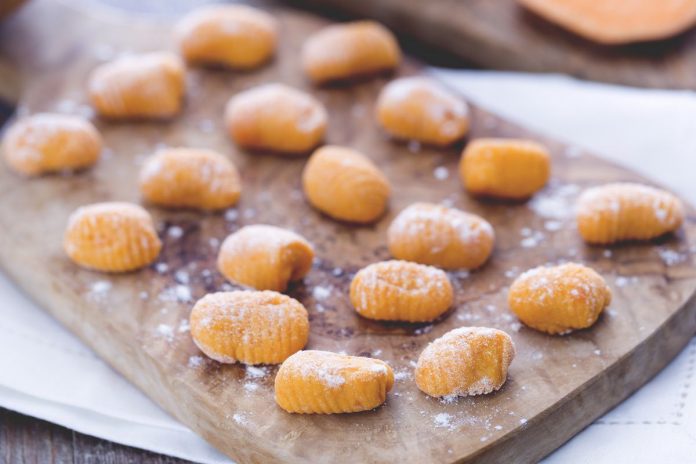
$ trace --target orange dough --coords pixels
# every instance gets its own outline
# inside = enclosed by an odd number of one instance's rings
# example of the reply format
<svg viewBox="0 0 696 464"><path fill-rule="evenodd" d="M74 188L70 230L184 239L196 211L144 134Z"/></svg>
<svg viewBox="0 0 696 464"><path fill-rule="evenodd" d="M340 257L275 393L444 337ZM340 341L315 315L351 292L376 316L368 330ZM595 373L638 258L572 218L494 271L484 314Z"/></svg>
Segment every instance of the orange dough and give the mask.
<svg viewBox="0 0 696 464"><path fill-rule="evenodd" d="M307 350L299 352L289 357L281 366L275 378L275 398L278 405L287 412L308 414L309 413L326 414L355 412L371 410L383 404L394 383L394 374L389 365L380 360L363 357L350 356L324 351Z"/></svg>
<svg viewBox="0 0 696 464"><path fill-rule="evenodd" d="M143 196L148 202L166 207L195 208L205 210L216 210L230 207L238 201L241 190L241 181L237 170L233 163L224 156L211 150L187 148L173 148L161 150L146 161L140 172L140 189Z"/></svg>
<svg viewBox="0 0 696 464"><path fill-rule="evenodd" d="M548 181L550 174L550 157L546 149L541 145L533 141L514 139L477 139L470 142L464 150L460 164L460 175L466 190L475 195L512 199L526 199L542 188Z"/></svg>
<svg viewBox="0 0 696 464"><path fill-rule="evenodd" d="M6 163L17 172L29 176L66 170L77 170L91 166L99 159L102 147L102 140L100 135L92 124L83 118L59 114L40 113L17 121L7 131L2 142L2 150Z"/></svg>
<svg viewBox="0 0 696 464"><path fill-rule="evenodd" d="M288 154L300 154L305 153L317 146L324 137L327 124L327 114L323 105L311 95L282 84L265 84L240 93L231 98L227 104L225 114L225 124L232 139L240 146L247 149L264 150Z"/></svg>
<svg viewBox="0 0 696 464"><path fill-rule="evenodd" d="M445 334L428 345L423 351L418 359L415 371L415 380L419 389L430 396L439 397L470 396L490 393L499 389L506 381L508 369L515 355L515 347L509 335L501 330L482 327L460 327Z"/></svg>
<svg viewBox="0 0 696 464"><path fill-rule="evenodd" d="M620 44L632 42L662 39L678 34L696 24L696 1L692 0L518 0L523 5L542 17L587 39L604 44Z"/></svg>
<svg viewBox="0 0 696 464"><path fill-rule="evenodd" d="M628 240L649 240L674 231L680 227L684 219L684 208L681 201L675 196L667 191L636 183L615 183L587 189L578 198L576 218L579 233L586 242L597 244L608 244Z"/></svg>
<svg viewBox="0 0 696 464"><path fill-rule="evenodd" d="M428 203L415 203L403 210L392 222L387 233L390 253L396 258L435 266L447 269L474 269L480 267L490 256L494 246L495 236L492 226L481 217L455 209Z"/></svg>
<svg viewBox="0 0 696 464"><path fill-rule="evenodd" d="M156 52L138 55L125 56L97 67L89 76L88 93L93 106L101 116L114 119L160 119L172 117L180 111L185 89L185 72L183 63L177 56L167 52Z"/></svg>
<svg viewBox="0 0 696 464"><path fill-rule="evenodd" d="M64 249L72 261L85 268L108 272L125 272L135 270L151 264L158 257L162 244L158 237L150 214L140 206L134 204L118 202L107 202L80 207L70 216L64 237Z"/></svg>
<svg viewBox="0 0 696 464"><path fill-rule="evenodd" d="M219 270L228 280L260 290L284 291L290 281L296 281L301 279L311 270L314 253L312 245L299 235L289 230L267 225L250 225L242 228L227 237L220 248L217 261Z"/></svg>
<svg viewBox="0 0 696 464"><path fill-rule="evenodd" d="M381 24L371 21L357 21L343 24L331 25L310 36L306 41L302 49L302 65L309 78L316 83L321 83L329 81L344 80L358 76L369 75L396 68L401 60L401 54L398 43L392 33Z"/></svg>
<svg viewBox="0 0 696 464"><path fill-rule="evenodd" d="M408 77L394 80L383 88L377 101L376 114L379 124L393 137L404 140L415 140L437 146L447 146L464 137L469 129L469 114L468 107L464 100L431 79L422 77Z"/></svg>
<svg viewBox="0 0 696 464"><path fill-rule="evenodd" d="M219 64L238 69L254 69L270 59L276 47L278 25L273 16L261 10L244 5L225 4L201 7L184 17L176 26L176 34L181 54L188 63Z"/></svg>
<svg viewBox="0 0 696 464"><path fill-rule="evenodd" d="M358 223L370 223L379 218L386 210L390 192L389 182L379 169L364 155L350 148L335 146L324 146L314 152L305 166L302 177L304 192L310 204L327 215L339 220Z"/></svg>
<svg viewBox="0 0 696 464"><path fill-rule="evenodd" d="M374 263L359 271L353 279L350 288L350 300L356 311L361 315L369 319L415 322L431 321L445 312L453 304L453 289L445 272L432 267L405 261L393 261Z"/></svg>
<svg viewBox="0 0 696 464"><path fill-rule="evenodd" d="M305 346L308 340L309 330L308 314L303 305L296 300L285 295L271 291L233 291L208 294L195 304L190 315L190 331L196 345L209 357L222 363L269 364L278 364Z"/></svg>
<svg viewBox="0 0 696 464"><path fill-rule="evenodd" d="M551 267L537 267L522 274L513 282L508 295L508 305L524 324L537 330L553 334L564 334L573 330L587 328L594 324L603 310L610 304L612 296L609 288L602 277L591 268L576 263L569 263Z"/></svg>

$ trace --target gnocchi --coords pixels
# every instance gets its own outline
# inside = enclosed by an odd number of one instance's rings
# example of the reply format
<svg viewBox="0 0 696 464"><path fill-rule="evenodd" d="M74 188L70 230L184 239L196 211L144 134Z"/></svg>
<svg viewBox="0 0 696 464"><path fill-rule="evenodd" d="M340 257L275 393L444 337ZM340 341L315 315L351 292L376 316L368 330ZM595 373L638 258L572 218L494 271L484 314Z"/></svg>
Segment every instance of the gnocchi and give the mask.
<svg viewBox="0 0 696 464"><path fill-rule="evenodd" d="M380 24L372 21L357 21L349 23L328 26L308 38L302 48L302 65L307 76L315 83L322 83L331 81L346 80L352 78L391 70L397 67L401 59L401 52L394 36L390 31Z"/></svg>
<svg viewBox="0 0 696 464"><path fill-rule="evenodd" d="M144 267L152 263L158 256L162 245L155 229L153 221L149 213L138 205L120 202L106 202L80 207L69 218L64 238L64 250L73 262L85 268L107 272L128 272Z"/></svg>
<svg viewBox="0 0 696 464"><path fill-rule="evenodd" d="M183 63L176 55L166 52L154 52L145 54L125 56L99 66L90 75L88 85L88 93L93 106L100 116L112 119L165 119L176 115L181 110L185 88L185 72Z"/></svg>
<svg viewBox="0 0 696 464"><path fill-rule="evenodd" d="M534 329L552 334L565 334L578 329L588 328L594 324L604 309L610 304L612 297L611 291L602 277L592 269L580 264L569 263L556 266L534 268L520 275L509 288L508 303L512 310L524 324Z"/></svg>
<svg viewBox="0 0 696 464"><path fill-rule="evenodd" d="M394 80L383 88L377 100L376 113L377 119L382 128L392 136L402 140L413 140L436 146L447 146L461 139L467 134L470 124L468 107L464 100L431 79L420 77L407 77Z"/></svg>
<svg viewBox="0 0 696 464"><path fill-rule="evenodd" d="M362 316L370 319L415 322L424 322L434 320L450 308L454 299L452 286L445 272L432 267L404 261L386 261L369 265L358 272L353 279L350 288L350 300L356 311Z"/></svg>
<svg viewBox="0 0 696 464"><path fill-rule="evenodd" d="M188 63L199 64L217 64L244 70L256 68L270 59L276 49L278 24L273 16L261 10L244 5L234 4L220 4L199 8L186 16L176 25L176 34L180 52Z"/></svg>
<svg viewBox="0 0 696 464"><path fill-rule="evenodd" d="M288 413L315 414L347 413L371 410L384 403L388 392L392 389L394 382L394 375L390 366L383 361L371 358L343 355L325 351L307 350L296 353L283 362L275 378L275 398L278 405Z"/></svg>
<svg viewBox="0 0 696 464"><path fill-rule="evenodd" d="M309 324L307 310L297 300L273 291L234 291L208 294L199 300L194 306L190 315L190 331L196 345L209 357L221 363L268 364L279 364L306 345L309 333Z"/></svg>
<svg viewBox="0 0 696 464"><path fill-rule="evenodd" d="M476 139L469 143L462 154L459 171L461 179L467 191L475 195L517 200L526 199L545 186L550 176L550 157L545 147L533 141L517 139Z"/></svg>
<svg viewBox="0 0 696 464"><path fill-rule="evenodd" d="M445 269L474 269L483 265L491 255L494 246L495 236L493 227L481 217L457 209L429 203L415 203L403 210L391 223L387 232L390 253L396 258L436 266Z"/></svg>
<svg viewBox="0 0 696 464"><path fill-rule="evenodd" d="M302 176L303 187L306 198L312 206L335 219L357 223L370 223L379 218L386 211L391 188L388 180L369 158L362 154L349 148L337 146L324 146L314 152L305 166Z"/></svg>
<svg viewBox="0 0 696 464"><path fill-rule="evenodd" d="M285 154L300 154L308 152L319 144L323 138L327 128L327 113L323 105L311 95L285 85L277 84L267 84L244 91L232 97L227 104L225 112L225 124L231 138L241 147L254 150L265 150Z"/></svg>
<svg viewBox="0 0 696 464"><path fill-rule="evenodd" d="M222 244L217 259L218 269L228 280L260 290L268 290L283 291L287 288L289 282L302 279L311 269L314 253L312 245L299 235L289 230L267 225L250 225L242 228L227 237Z"/></svg>
<svg viewBox="0 0 696 464"><path fill-rule="evenodd" d="M9 128L2 142L2 149L6 163L16 172L29 176L68 170L77 170L89 167L98 161L102 148L102 138L94 126L88 121L79 117L59 114L41 113L20 120Z"/></svg>
<svg viewBox="0 0 696 464"><path fill-rule="evenodd" d="M218 210L232 206L238 201L241 191L241 182L239 174L233 163L224 156L211 150L187 148L173 148L159 151L145 162L140 172L139 181L141 194L148 202L165 207L184 208L193 208L205 210Z"/></svg>
<svg viewBox="0 0 696 464"><path fill-rule="evenodd" d="M470 396L490 393L501 388L507 378L508 369L515 355L515 347L509 335L501 330L483 327L460 327L445 334L428 345L420 355L415 368L415 377L418 388L425 393L434 397Z"/></svg>
<svg viewBox="0 0 696 464"><path fill-rule="evenodd" d="M632 183L614 183L588 189L582 193L577 202L576 220L579 233L586 242L596 244L608 244L628 240L649 240L676 230L681 226L684 220L684 208L682 202L675 196L667 191L644 185Z"/></svg>

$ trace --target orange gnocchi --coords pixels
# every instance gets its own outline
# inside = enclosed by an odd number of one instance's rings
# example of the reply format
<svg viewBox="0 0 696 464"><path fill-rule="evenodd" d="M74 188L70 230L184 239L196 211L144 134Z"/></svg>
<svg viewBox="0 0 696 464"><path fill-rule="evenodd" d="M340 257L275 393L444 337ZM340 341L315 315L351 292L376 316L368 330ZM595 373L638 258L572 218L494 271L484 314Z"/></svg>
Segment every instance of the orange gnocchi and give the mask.
<svg viewBox="0 0 696 464"><path fill-rule="evenodd" d="M221 246L217 260L218 269L228 280L260 290L268 290L283 291L287 288L289 282L302 279L311 269L314 256L313 246L299 235L288 230L268 225L251 225L242 228L227 237Z"/></svg>
<svg viewBox="0 0 696 464"><path fill-rule="evenodd" d="M314 152L305 166L302 176L303 187L306 197L310 204L327 215L339 220L357 223L370 223L379 218L386 210L391 189L388 180L368 157L350 148L335 146L324 146Z"/></svg>
<svg viewBox="0 0 696 464"><path fill-rule="evenodd" d="M460 164L460 176L467 191L475 195L517 200L526 199L545 186L550 176L550 156L545 147L533 141L517 139L477 139L469 143L463 153Z"/></svg>
<svg viewBox="0 0 696 464"><path fill-rule="evenodd" d="M667 191L644 185L632 183L614 183L588 189L582 193L578 200L576 218L579 233L586 242L596 244L608 244L628 240L649 240L676 230L681 226L684 220L684 208L682 202L675 196Z"/></svg>
<svg viewBox="0 0 696 464"><path fill-rule="evenodd" d="M234 4L220 4L199 8L186 16L176 25L176 34L181 55L188 63L219 64L238 69L253 69L269 60L276 48L278 24L274 17L261 10L244 5Z"/></svg>
<svg viewBox="0 0 696 464"><path fill-rule="evenodd" d="M363 357L350 356L324 351L308 350L299 352L289 357L281 366L275 378L275 398L278 405L287 412L306 414L324 414L357 412L371 410L384 403L388 392L392 389L394 382L394 374L389 365L381 360Z"/></svg>
<svg viewBox="0 0 696 464"><path fill-rule="evenodd" d="M379 124L393 137L404 140L413 140L437 146L447 146L463 138L468 132L470 123L468 107L464 100L431 79L422 77L407 77L394 80L383 88L377 101L376 114Z"/></svg>
<svg viewBox="0 0 696 464"><path fill-rule="evenodd" d="M226 106L225 123L231 138L241 147L254 150L264 150L287 154L301 154L307 152L319 144L323 138L327 128L327 113L323 105L311 95L282 84L266 84L240 93L231 98Z"/></svg>
<svg viewBox="0 0 696 464"><path fill-rule="evenodd" d="M434 320L450 308L453 302L453 289L445 272L432 267L404 261L386 261L369 265L358 272L353 279L350 288L350 300L356 311L364 317L379 320L422 322Z"/></svg>
<svg viewBox="0 0 696 464"><path fill-rule="evenodd" d="M221 363L268 364L279 364L306 345L309 333L309 324L307 310L297 300L273 291L233 291L208 294L195 304L190 315L190 331L196 345L209 357Z"/></svg>
<svg viewBox="0 0 696 464"><path fill-rule="evenodd" d="M99 159L102 148L102 138L94 126L88 121L80 117L58 114L41 113L20 120L9 128L2 142L2 149L6 163L15 171L28 176L67 170L77 170L89 167Z"/></svg>
<svg viewBox="0 0 696 464"><path fill-rule="evenodd" d="M302 65L309 78L316 83L349 79L354 77L368 75L391 70L397 67L401 59L401 52L397 41L392 33L381 24L371 21L358 21L349 23L328 26L308 38L302 48Z"/></svg>
<svg viewBox="0 0 696 464"><path fill-rule="evenodd" d="M403 210L389 226L387 234L390 253L396 258L435 266L447 269L475 269L484 264L492 253L495 237L493 227L481 217L455 209L428 203L415 203Z"/></svg>
<svg viewBox="0 0 696 464"><path fill-rule="evenodd" d="M183 208L193 208L205 210L218 210L232 206L238 201L241 191L241 181L237 170L233 163L224 156L211 150L186 148L174 148L161 150L146 161L141 170L139 180L141 193L148 202L166 207Z"/></svg>
<svg viewBox="0 0 696 464"><path fill-rule="evenodd" d="M64 238L64 250L73 262L85 268L107 272L128 272L144 267L152 263L158 256L162 246L149 213L138 205L119 202L106 202L80 207L70 216Z"/></svg>
<svg viewBox="0 0 696 464"><path fill-rule="evenodd" d="M445 334L428 345L420 355L415 370L416 384L421 391L433 397L445 397L468 396L487 394L500 389L507 379L508 369L515 355L515 347L508 333L495 329L482 327L460 327Z"/></svg>
<svg viewBox="0 0 696 464"><path fill-rule="evenodd" d="M604 309L610 304L612 296L611 291L602 277L591 268L575 263L568 263L551 267L537 267L522 274L513 282L508 294L508 304L512 310L524 324L534 329L552 334L564 334L579 329L588 328L594 324Z"/></svg>
<svg viewBox="0 0 696 464"><path fill-rule="evenodd" d="M97 67L89 76L88 91L93 107L103 117L114 119L160 119L172 117L181 110L185 88L185 72L183 63L176 55L166 52L155 52L146 54L125 56Z"/></svg>

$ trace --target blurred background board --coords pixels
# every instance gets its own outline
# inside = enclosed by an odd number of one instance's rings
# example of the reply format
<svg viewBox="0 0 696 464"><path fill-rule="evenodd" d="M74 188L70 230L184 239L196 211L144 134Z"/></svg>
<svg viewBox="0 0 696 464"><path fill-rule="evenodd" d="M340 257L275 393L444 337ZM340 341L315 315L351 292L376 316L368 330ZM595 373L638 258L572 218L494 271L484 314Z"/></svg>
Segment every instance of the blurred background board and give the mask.
<svg viewBox="0 0 696 464"><path fill-rule="evenodd" d="M696 30L692 29L676 37L661 41L620 46L602 46L583 39L564 30L527 11L512 0L285 0L290 4L341 17L371 18L381 21L397 32L448 53L451 57L443 64L464 65L499 70L566 73L580 78L643 87L686 89L696 89Z"/></svg>

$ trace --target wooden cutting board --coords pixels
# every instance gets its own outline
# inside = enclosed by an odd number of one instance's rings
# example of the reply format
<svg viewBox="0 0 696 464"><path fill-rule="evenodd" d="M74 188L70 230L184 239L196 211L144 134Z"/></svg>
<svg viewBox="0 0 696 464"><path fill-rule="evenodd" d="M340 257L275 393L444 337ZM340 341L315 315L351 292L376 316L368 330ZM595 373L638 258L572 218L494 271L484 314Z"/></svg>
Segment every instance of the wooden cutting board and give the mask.
<svg viewBox="0 0 696 464"><path fill-rule="evenodd" d="M696 243L696 222L692 210L680 233L656 242L607 248L587 247L578 239L570 212L580 189L615 180L643 180L636 174L591 155L530 133L478 108L473 108L473 136L534 137L547 145L553 154L553 181L529 203L478 202L463 193L455 171L461 148L434 150L390 142L372 122L373 101L387 77L348 86L312 89L300 73L297 52L305 37L328 23L312 15L267 5L280 19L282 40L277 60L257 72L245 73L194 69L188 75L188 97L184 114L169 122L111 124L96 120L107 148L98 166L78 175L22 179L0 165L0 265L20 287L168 412L239 462L491 462L532 461L546 455L648 380L676 354L696 330L696 305L692 304L696 276L689 248ZM307 278L288 291L309 310L311 325L309 347L377 357L392 364L398 379L384 406L369 412L347 415L290 415L279 409L272 398L275 367L251 368L220 364L204 358L191 341L186 322L193 302L208 292L231 288L214 269L219 241L244 224L266 223L294 229L314 243L319 258ZM282 81L310 91L326 104L330 115L327 142L352 146L371 156L395 186L389 213L373 227L354 227L331 221L306 205L299 187L304 159L254 155L238 150L224 135L221 117L226 100L238 91L268 81ZM69 213L82 204L108 200L140 201L135 178L144 158L161 145L209 147L228 155L241 169L244 189L240 206L221 215L151 209L164 242L163 253L154 266L128 275L107 275L79 269L64 256L60 239ZM443 202L486 217L496 229L497 242L493 258L479 272L450 274L456 289L456 307L435 324L380 324L356 316L349 303L348 289L352 274L368 263L388 258L384 232L394 215L414 201ZM45 110L88 113L83 91L88 71L113 52L153 50L170 47L169 22L140 19L109 9L84 10L72 3L36 0L1 28L2 59L14 67L24 83L18 113L23 114ZM615 301L593 328L560 338L522 328L506 307L506 290L515 276L531 266L569 260L587 263L604 275L614 290ZM505 386L496 394L444 403L419 393L412 378L413 364L426 344L449 330L466 325L498 327L512 334L518 353ZM398 74L419 73L418 65L407 63Z"/></svg>
<svg viewBox="0 0 696 464"><path fill-rule="evenodd" d="M290 4L357 17L370 17L381 21L400 33L428 44L440 50L445 50L460 60L484 68L519 71L567 73L580 78L644 87L684 89L696 89L696 28L668 40L619 46L607 46L596 44L572 34L524 9L514 0L430 0L426 2L415 0L285 0Z"/></svg>

